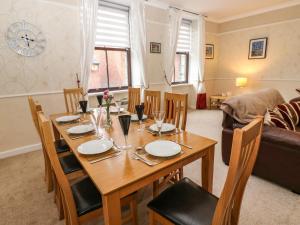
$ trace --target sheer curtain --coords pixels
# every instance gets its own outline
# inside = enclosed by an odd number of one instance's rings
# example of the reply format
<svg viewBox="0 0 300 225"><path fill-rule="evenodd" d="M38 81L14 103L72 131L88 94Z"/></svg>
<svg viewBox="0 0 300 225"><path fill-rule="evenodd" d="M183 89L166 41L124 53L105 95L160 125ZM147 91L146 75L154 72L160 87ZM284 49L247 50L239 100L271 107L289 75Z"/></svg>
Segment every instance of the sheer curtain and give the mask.
<svg viewBox="0 0 300 225"><path fill-rule="evenodd" d="M98 0L81 0L80 12L81 20L80 18L81 30L81 68L80 81L85 93L87 93L92 60L93 58L95 42L95 32L97 15L98 7Z"/></svg>
<svg viewBox="0 0 300 225"><path fill-rule="evenodd" d="M205 76L205 33L205 20L203 16L200 16L198 19L199 43L199 58L198 62L199 62L198 82L197 100L196 107L198 109L203 109L207 107L206 100Z"/></svg>
<svg viewBox="0 0 300 225"><path fill-rule="evenodd" d="M174 66L176 53L178 37L180 27L183 15L182 11L178 9L172 8L169 11L169 23L168 34L165 46L164 55L164 68L165 80L170 87L172 81L172 77L174 73Z"/></svg>
<svg viewBox="0 0 300 225"><path fill-rule="evenodd" d="M146 58L147 50L146 33L145 10L145 5L144 0L135 0L131 2L130 24L131 30L131 40L132 62L132 68L133 84L134 86L139 85L143 86L144 89L147 89L149 86L149 79L146 73Z"/></svg>

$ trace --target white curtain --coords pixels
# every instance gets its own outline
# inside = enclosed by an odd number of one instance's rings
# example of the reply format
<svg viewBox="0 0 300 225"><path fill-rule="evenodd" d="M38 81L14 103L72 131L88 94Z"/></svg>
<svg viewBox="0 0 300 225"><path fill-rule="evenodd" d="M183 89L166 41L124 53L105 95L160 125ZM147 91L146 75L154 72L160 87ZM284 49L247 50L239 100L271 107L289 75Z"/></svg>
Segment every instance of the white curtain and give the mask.
<svg viewBox="0 0 300 225"><path fill-rule="evenodd" d="M203 16L199 16L198 21L199 39L199 61L198 59L199 64L198 83L198 93L206 93L205 82L205 77L204 79L205 73L205 34L206 36L205 29L205 19Z"/></svg>
<svg viewBox="0 0 300 225"><path fill-rule="evenodd" d="M80 14L81 18L80 20L81 26L81 68L80 81L85 93L87 93L88 87L89 78L91 69L91 65L93 58L95 43L95 32L97 15L98 7L98 0L81 0Z"/></svg>
<svg viewBox="0 0 300 225"><path fill-rule="evenodd" d="M181 23L183 15L182 11L174 8L169 9L169 21L168 34L165 46L164 55L164 67L165 79L168 85L171 85L172 77L174 73L174 66L176 53L178 36Z"/></svg>
<svg viewBox="0 0 300 225"><path fill-rule="evenodd" d="M133 85L141 85L142 87L147 89L149 86L149 79L146 73L146 57L147 51L146 32L145 9L145 5L144 0L135 0L131 2L130 24L131 30L131 40L132 62L132 67Z"/></svg>

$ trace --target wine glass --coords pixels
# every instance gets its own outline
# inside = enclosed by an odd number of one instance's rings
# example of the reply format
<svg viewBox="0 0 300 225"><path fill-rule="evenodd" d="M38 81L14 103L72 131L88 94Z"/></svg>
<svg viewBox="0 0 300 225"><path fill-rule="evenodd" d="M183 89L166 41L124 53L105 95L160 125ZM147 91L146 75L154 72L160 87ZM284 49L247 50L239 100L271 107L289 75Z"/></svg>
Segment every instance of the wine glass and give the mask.
<svg viewBox="0 0 300 225"><path fill-rule="evenodd" d="M97 95L97 97L96 95L99 106L100 108L102 105L103 99L103 95Z"/></svg>
<svg viewBox="0 0 300 225"><path fill-rule="evenodd" d="M91 113L91 120L94 126L96 133L96 137L99 139L103 138L102 137L102 135L101 135L99 130L101 118L102 112L101 108L99 109L97 109L92 112L94 113Z"/></svg>
<svg viewBox="0 0 300 225"><path fill-rule="evenodd" d="M165 112L163 111L157 111L153 113L154 119L155 119L155 123L156 123L159 135L161 138L161 132L162 128L165 115Z"/></svg>
<svg viewBox="0 0 300 225"><path fill-rule="evenodd" d="M142 126L142 122L144 110L144 105L142 104L140 105L136 105L135 107L137 114L138 119L139 121L139 125L140 125L138 129L138 131L142 131L144 130Z"/></svg>
<svg viewBox="0 0 300 225"><path fill-rule="evenodd" d="M118 116L119 121L123 132L125 141L125 145L121 147L123 150L130 149L132 146L127 143L128 132L129 130L131 119L131 115L120 115L122 116Z"/></svg>
<svg viewBox="0 0 300 225"><path fill-rule="evenodd" d="M116 100L115 103L117 110L119 116L120 113L121 105L122 101L120 100Z"/></svg>

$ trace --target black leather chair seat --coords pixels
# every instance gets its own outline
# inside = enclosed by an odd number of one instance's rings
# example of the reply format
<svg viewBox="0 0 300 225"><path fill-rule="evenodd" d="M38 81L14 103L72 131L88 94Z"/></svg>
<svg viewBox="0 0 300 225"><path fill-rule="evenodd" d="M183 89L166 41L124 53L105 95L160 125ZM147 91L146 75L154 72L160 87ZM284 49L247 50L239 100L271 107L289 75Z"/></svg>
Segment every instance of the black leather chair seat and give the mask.
<svg viewBox="0 0 300 225"><path fill-rule="evenodd" d="M62 140L62 139L60 140L56 140L55 142L56 152L59 153L68 152L70 149L66 142L64 141L66 140Z"/></svg>
<svg viewBox="0 0 300 225"><path fill-rule="evenodd" d="M71 154L70 155L64 156L59 158L60 163L65 174L68 174L82 169L82 167L81 165L76 158L75 155Z"/></svg>
<svg viewBox="0 0 300 225"><path fill-rule="evenodd" d="M148 203L148 207L157 213L166 218L172 222L177 225L211 225L212 220L216 206L218 201L217 197L209 193L193 182L189 178L185 178L168 188L164 191L157 197Z"/></svg>
<svg viewBox="0 0 300 225"><path fill-rule="evenodd" d="M78 216L81 216L87 213L102 207L102 202L101 195L91 180L88 177L72 185L71 187L75 202Z"/></svg>

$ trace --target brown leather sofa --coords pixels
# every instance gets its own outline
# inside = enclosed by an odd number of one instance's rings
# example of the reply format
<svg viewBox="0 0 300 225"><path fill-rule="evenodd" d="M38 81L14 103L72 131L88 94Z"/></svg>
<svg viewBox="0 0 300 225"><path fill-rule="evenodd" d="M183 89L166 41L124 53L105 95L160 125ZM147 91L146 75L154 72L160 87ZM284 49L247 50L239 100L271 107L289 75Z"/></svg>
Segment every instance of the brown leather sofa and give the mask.
<svg viewBox="0 0 300 225"><path fill-rule="evenodd" d="M253 174L287 188L300 195L300 127L297 128L297 132L290 131L279 128L264 126L261 144L258 156L253 172ZM225 113L224 112L222 138L222 157L223 161L227 166L229 163L232 143L233 131L235 128L244 126ZM290 101L299 101L300 97Z"/></svg>

